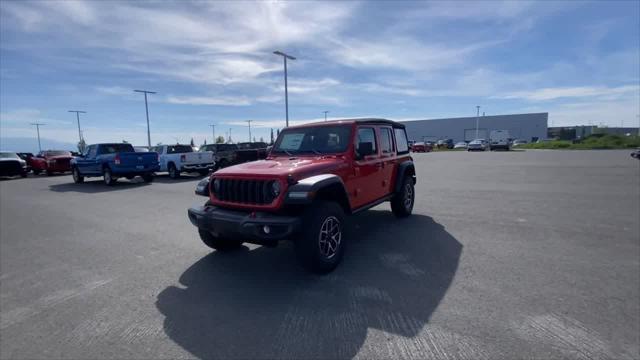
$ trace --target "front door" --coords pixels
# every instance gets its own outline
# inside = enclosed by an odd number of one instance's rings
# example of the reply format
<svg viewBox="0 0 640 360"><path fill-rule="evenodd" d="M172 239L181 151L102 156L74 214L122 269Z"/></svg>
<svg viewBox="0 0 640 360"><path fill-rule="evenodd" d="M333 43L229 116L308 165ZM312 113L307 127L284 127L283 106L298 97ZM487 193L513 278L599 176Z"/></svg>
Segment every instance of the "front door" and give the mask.
<svg viewBox="0 0 640 360"><path fill-rule="evenodd" d="M355 155L353 180L349 182L349 196L352 207L357 208L368 204L384 196L384 192L381 186L379 185L382 181L382 165L379 153L379 149L375 127L371 126L359 126L356 131L355 147L356 155ZM362 155L361 146L367 143L371 144L374 153L368 155Z"/></svg>

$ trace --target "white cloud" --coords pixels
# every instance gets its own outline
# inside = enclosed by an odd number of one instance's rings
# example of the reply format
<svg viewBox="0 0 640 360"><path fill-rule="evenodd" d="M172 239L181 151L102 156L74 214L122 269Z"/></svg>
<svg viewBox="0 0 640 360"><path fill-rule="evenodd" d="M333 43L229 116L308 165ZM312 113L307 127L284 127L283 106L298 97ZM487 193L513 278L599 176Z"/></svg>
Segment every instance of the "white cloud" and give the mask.
<svg viewBox="0 0 640 360"><path fill-rule="evenodd" d="M167 96L167 102L173 104L200 105L212 105L235 106L246 106L251 104L251 102L248 98L244 97L230 97L226 96L212 97L186 96Z"/></svg>
<svg viewBox="0 0 640 360"><path fill-rule="evenodd" d="M48 125L71 125L70 121L54 119L47 116L37 109L19 109L0 113L0 122L3 126L10 125L29 125L32 123L45 123Z"/></svg>
<svg viewBox="0 0 640 360"><path fill-rule="evenodd" d="M640 90L640 86L634 85L624 85L626 86L612 87L596 87L592 86L572 87L550 88L544 88L531 91L524 91L514 92L496 96L496 98L509 99L523 99L535 101L541 101L558 99L562 98L591 97L600 96L615 97L621 95L632 93L638 93Z"/></svg>

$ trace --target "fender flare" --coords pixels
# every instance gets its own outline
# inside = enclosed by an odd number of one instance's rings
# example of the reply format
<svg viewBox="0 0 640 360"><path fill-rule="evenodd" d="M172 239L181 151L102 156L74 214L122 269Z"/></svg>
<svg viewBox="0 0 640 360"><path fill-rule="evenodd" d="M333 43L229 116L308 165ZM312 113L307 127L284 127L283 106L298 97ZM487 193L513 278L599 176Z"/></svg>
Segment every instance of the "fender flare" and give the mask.
<svg viewBox="0 0 640 360"><path fill-rule="evenodd" d="M394 192L397 193L401 191L402 184L406 176L410 176L415 184L417 182L415 172L415 167L413 161L406 161L399 164L397 171L396 182L394 188Z"/></svg>
<svg viewBox="0 0 640 360"><path fill-rule="evenodd" d="M312 202L316 194L321 190L330 186L339 186L342 190L343 194L338 194L340 196L344 195L344 196L348 204L349 201L345 185L341 178L339 176L332 174L322 174L302 179L293 185L289 186L284 200L286 204L308 204Z"/></svg>

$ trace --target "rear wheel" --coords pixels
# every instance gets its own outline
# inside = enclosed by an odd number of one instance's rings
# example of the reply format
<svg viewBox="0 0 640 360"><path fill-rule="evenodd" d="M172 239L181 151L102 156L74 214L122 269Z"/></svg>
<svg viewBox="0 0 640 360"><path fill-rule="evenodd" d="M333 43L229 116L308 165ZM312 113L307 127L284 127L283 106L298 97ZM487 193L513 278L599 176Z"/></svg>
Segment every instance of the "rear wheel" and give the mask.
<svg viewBox="0 0 640 360"><path fill-rule="evenodd" d="M180 174L176 167L173 163L170 163L168 167L169 177L173 179L175 179L179 178Z"/></svg>
<svg viewBox="0 0 640 360"><path fill-rule="evenodd" d="M242 246L243 242L235 239L226 238L215 236L208 231L202 229L198 229L199 234L201 239L205 245L209 247L218 251L229 251L238 248Z"/></svg>
<svg viewBox="0 0 640 360"><path fill-rule="evenodd" d="M79 171L78 171L77 167L74 167L72 170L72 176L75 183L80 183L84 182L84 177L80 175Z"/></svg>
<svg viewBox="0 0 640 360"><path fill-rule="evenodd" d="M335 269L340 262L344 254L346 239L344 231L345 216L341 206L334 202L322 201L318 201L313 204L305 211L303 222L303 229L299 239L296 240L295 247L298 259L302 266L315 273L327 273Z"/></svg>
<svg viewBox="0 0 640 360"><path fill-rule="evenodd" d="M142 175L142 178L145 183L149 183L153 181L153 177L152 173L149 173Z"/></svg>
<svg viewBox="0 0 640 360"><path fill-rule="evenodd" d="M410 176L405 176L402 185L400 193L395 194L391 201L391 205L392 211L396 217L407 217L411 215L414 203L415 197L415 192L413 180Z"/></svg>
<svg viewBox="0 0 640 360"><path fill-rule="evenodd" d="M103 180L106 185L110 186L114 185L117 180L117 178L114 178L110 169L108 167L103 169Z"/></svg>

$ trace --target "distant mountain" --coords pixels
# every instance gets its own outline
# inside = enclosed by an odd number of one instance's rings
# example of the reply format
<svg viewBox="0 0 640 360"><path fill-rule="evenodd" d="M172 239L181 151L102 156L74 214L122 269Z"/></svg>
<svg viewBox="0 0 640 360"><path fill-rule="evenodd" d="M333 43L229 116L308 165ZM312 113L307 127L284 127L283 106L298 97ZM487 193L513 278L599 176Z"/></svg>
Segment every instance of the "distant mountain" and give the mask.
<svg viewBox="0 0 640 360"><path fill-rule="evenodd" d="M36 138L0 137L0 150L9 151L38 153L38 142ZM63 142L51 139L41 138L42 149L45 150L49 149L62 150L77 151L77 147L76 144L72 143Z"/></svg>

